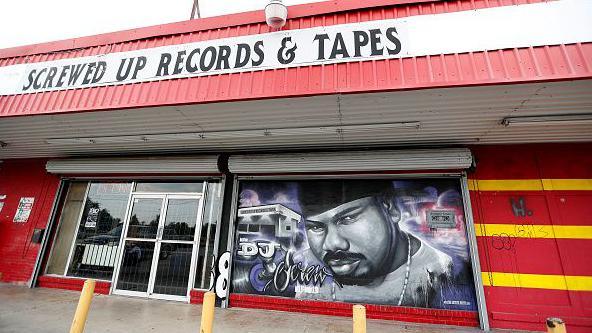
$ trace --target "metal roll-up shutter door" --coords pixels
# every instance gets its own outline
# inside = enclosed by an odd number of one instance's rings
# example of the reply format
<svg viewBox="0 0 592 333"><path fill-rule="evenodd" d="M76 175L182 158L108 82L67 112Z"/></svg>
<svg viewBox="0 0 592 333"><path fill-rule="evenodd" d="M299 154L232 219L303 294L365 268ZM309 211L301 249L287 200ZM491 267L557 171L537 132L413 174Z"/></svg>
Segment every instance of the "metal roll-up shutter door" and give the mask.
<svg viewBox="0 0 592 333"><path fill-rule="evenodd" d="M159 157L125 158L83 158L59 159L49 160L46 165L47 172L57 174L108 174L112 173L123 174L160 174L164 173L187 174L210 174L219 173L217 155L203 155L205 156L177 157Z"/></svg>
<svg viewBox="0 0 592 333"><path fill-rule="evenodd" d="M427 149L405 150L361 151L314 153L272 154L238 155L229 157L229 169L232 173L239 174L293 173L308 172L364 171L413 170L459 170L469 168L474 160L469 149L459 148L450 149Z"/></svg>

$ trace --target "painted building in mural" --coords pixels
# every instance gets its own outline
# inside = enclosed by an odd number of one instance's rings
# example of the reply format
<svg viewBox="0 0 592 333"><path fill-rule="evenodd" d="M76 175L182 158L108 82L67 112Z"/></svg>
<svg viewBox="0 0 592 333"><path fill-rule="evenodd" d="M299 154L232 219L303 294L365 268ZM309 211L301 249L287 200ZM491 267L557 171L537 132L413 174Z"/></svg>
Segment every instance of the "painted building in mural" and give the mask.
<svg viewBox="0 0 592 333"><path fill-rule="evenodd" d="M564 318L571 333L592 331L592 210L592 10L588 0L527 1L435 0L391 0L367 2L343 0L289 7L288 24L277 32L266 26L263 11L215 17L0 51L0 281L37 287L79 290L86 278L96 279L98 293L200 303L205 291L215 291L221 307L243 307L349 316L354 303L366 304L369 318L499 328L545 330L546 317Z"/></svg>

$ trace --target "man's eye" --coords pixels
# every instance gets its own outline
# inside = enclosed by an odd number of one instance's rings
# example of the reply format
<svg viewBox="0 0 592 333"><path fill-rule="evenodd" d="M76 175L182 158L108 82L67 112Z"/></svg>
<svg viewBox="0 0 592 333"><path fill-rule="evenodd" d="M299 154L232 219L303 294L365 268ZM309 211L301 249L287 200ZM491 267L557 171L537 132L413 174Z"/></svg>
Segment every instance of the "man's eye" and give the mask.
<svg viewBox="0 0 592 333"><path fill-rule="evenodd" d="M357 221L359 215L355 214L354 215L350 215L341 217L337 222L339 224L349 224L353 223Z"/></svg>
<svg viewBox="0 0 592 333"><path fill-rule="evenodd" d="M318 225L310 224L306 226L307 230L314 232L319 233L324 231L324 227L320 225Z"/></svg>

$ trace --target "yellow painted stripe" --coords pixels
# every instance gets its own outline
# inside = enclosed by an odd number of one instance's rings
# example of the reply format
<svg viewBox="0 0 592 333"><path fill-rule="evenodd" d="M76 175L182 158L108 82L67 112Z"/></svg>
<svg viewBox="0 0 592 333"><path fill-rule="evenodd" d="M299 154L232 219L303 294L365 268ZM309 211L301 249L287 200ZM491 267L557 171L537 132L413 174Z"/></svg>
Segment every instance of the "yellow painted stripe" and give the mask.
<svg viewBox="0 0 592 333"><path fill-rule="evenodd" d="M522 179L518 180L512 179L484 180L468 179L468 186L469 190L476 191L540 191L544 190L548 191L567 190L575 190L592 191L592 179Z"/></svg>
<svg viewBox="0 0 592 333"><path fill-rule="evenodd" d="M482 272L482 277L484 286L505 287L530 288L578 291L592 291L592 276L575 276L553 275L531 274L512 273L490 272Z"/></svg>
<svg viewBox="0 0 592 333"><path fill-rule="evenodd" d="M526 179L524 180L476 180L476 186L479 191L530 191L543 190L543 186L541 180L537 179Z"/></svg>
<svg viewBox="0 0 592 333"><path fill-rule="evenodd" d="M544 190L592 190L592 179L542 179L543 185Z"/></svg>
<svg viewBox="0 0 592 333"><path fill-rule="evenodd" d="M592 239L592 226L568 226L546 225L511 224L510 224L475 224L476 236L505 236L521 238L563 238L576 239Z"/></svg>
<svg viewBox="0 0 592 333"><path fill-rule="evenodd" d="M468 187L469 191L473 191L478 190L477 184L477 180L472 179L468 179L467 182Z"/></svg>

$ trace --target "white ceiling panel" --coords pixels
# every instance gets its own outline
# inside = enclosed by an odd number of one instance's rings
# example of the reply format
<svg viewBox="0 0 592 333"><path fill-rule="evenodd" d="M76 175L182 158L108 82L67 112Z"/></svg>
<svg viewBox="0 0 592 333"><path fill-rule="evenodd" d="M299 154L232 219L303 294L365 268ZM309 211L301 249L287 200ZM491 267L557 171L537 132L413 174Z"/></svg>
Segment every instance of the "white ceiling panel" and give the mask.
<svg viewBox="0 0 592 333"><path fill-rule="evenodd" d="M307 148L325 148L446 144L473 144L592 141L592 125L542 125L523 127L505 127L500 124L502 119L510 116L555 115L592 113L592 80L528 84L432 89L365 94L335 95L225 103L161 107L6 118L0 118L0 140L7 145L0 148L0 158L53 157L142 153L250 151L277 149L292 150ZM420 128L400 124L421 123Z"/></svg>

